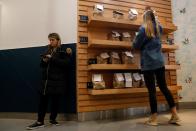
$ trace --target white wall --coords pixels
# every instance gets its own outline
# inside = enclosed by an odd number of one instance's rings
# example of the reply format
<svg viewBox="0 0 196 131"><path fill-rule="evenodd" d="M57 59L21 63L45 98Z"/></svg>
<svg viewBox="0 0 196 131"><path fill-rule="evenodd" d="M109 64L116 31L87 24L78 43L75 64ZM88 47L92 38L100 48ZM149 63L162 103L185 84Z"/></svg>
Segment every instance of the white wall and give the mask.
<svg viewBox="0 0 196 131"><path fill-rule="evenodd" d="M179 46L179 50L176 51L176 59L180 62L181 66L181 69L177 72L178 84L183 86L181 87L183 87L182 91L180 91L180 96L182 96L182 102L195 102L196 100L196 58L195 60L196 52L196 12L196 0L172 0L172 6L174 23L178 26L178 30L176 31L174 35L175 41ZM189 44L184 44L183 42L186 38L190 39L189 40ZM186 13L179 13L181 12L179 11L186 7ZM193 81L189 81L189 76L192 80Z"/></svg>
<svg viewBox="0 0 196 131"><path fill-rule="evenodd" d="M62 43L75 43L77 40L77 0L0 0L0 50L5 49L21 48L28 47L33 47L45 45L48 43L47 36L50 32L55 32L59 33L62 38Z"/></svg>

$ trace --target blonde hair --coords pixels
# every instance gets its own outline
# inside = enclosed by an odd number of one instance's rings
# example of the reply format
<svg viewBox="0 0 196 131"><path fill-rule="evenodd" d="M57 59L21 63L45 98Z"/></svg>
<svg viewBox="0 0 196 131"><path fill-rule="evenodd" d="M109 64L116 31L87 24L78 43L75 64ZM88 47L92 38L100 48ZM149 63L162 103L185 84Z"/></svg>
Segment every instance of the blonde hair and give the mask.
<svg viewBox="0 0 196 131"><path fill-rule="evenodd" d="M160 31L158 23L156 22L154 14L152 10L148 10L144 13L143 18L143 23L147 37L150 38L160 37ZM153 23L157 24L156 25L156 32L155 32Z"/></svg>
<svg viewBox="0 0 196 131"><path fill-rule="evenodd" d="M57 40L58 42L58 46L62 45L61 44L61 39L59 34L57 33L50 33L48 36L48 38L53 38Z"/></svg>

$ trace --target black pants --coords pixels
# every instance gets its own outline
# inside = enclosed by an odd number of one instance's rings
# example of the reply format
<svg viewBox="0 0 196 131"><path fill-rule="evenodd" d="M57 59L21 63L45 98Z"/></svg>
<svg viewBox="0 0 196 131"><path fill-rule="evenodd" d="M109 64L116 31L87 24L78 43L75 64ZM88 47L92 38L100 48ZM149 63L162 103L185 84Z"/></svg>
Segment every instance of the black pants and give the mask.
<svg viewBox="0 0 196 131"><path fill-rule="evenodd" d="M165 77L165 67L164 67L154 70L143 71L144 75L145 82L148 89L149 94L149 98L151 110L152 115L153 113L157 113L157 106L156 91L155 82L155 78L156 76L157 83L161 91L165 97L167 101L170 108L173 108L175 105L174 100L170 91L168 90Z"/></svg>
<svg viewBox="0 0 196 131"><path fill-rule="evenodd" d="M47 110L49 99L51 103L51 109L50 120L55 120L57 116L59 104L59 98L61 98L57 95L43 95L41 94L40 98L40 102L38 108L38 122L44 122L44 118Z"/></svg>

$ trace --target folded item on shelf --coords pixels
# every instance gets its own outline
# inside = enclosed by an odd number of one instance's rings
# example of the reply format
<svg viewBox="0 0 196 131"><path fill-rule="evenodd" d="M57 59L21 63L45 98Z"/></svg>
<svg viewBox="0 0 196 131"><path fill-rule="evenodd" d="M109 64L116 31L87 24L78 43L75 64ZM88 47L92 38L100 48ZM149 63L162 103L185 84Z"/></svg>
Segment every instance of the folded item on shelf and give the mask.
<svg viewBox="0 0 196 131"><path fill-rule="evenodd" d="M131 36L129 32L123 32L121 38L122 36L122 41L126 41L131 42Z"/></svg>
<svg viewBox="0 0 196 131"><path fill-rule="evenodd" d="M114 10L113 13L113 18L122 19L124 15L124 13L118 10Z"/></svg>
<svg viewBox="0 0 196 131"><path fill-rule="evenodd" d="M111 57L107 54L109 53L103 52L105 53L101 53L98 57L97 55L97 64L108 64L109 57Z"/></svg>
<svg viewBox="0 0 196 131"><path fill-rule="evenodd" d="M138 73L133 73L132 78L133 76L133 87L137 88L140 87L141 77L142 76Z"/></svg>
<svg viewBox="0 0 196 131"><path fill-rule="evenodd" d="M113 40L120 41L120 37L121 37L120 33L116 31L110 31L112 32L108 33L108 40Z"/></svg>
<svg viewBox="0 0 196 131"><path fill-rule="evenodd" d="M125 86L124 79L125 81L123 74L124 73L115 73L114 75L113 84L113 88L124 88Z"/></svg>
<svg viewBox="0 0 196 131"><path fill-rule="evenodd" d="M118 53L116 52L111 52L110 55L110 62L108 63L113 64L121 64L121 61Z"/></svg>
<svg viewBox="0 0 196 131"><path fill-rule="evenodd" d="M127 52L122 52L122 63L125 64L133 64L134 62L133 57L134 59L134 57L131 51L125 51Z"/></svg>
<svg viewBox="0 0 196 131"><path fill-rule="evenodd" d="M146 86L145 83L144 76L145 75L141 74L141 78L140 87L142 87L142 88Z"/></svg>
<svg viewBox="0 0 196 131"><path fill-rule="evenodd" d="M132 9L132 7L129 11L128 18L131 20L136 20L138 15L138 13L136 9Z"/></svg>
<svg viewBox="0 0 196 131"><path fill-rule="evenodd" d="M92 74L92 77L93 89L105 89L105 83L103 79L103 75L101 74Z"/></svg>
<svg viewBox="0 0 196 131"><path fill-rule="evenodd" d="M125 87L132 87L132 74L130 73L124 73L125 81Z"/></svg>
<svg viewBox="0 0 196 131"><path fill-rule="evenodd" d="M95 4L94 6L94 10L93 14L95 15L96 14L102 15L104 11L104 6L101 4Z"/></svg>

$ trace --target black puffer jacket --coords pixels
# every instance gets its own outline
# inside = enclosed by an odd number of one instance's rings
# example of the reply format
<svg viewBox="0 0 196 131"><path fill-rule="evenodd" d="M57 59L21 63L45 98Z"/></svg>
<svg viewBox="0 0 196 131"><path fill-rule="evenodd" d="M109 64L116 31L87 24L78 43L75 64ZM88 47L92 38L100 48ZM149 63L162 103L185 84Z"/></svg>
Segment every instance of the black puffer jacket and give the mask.
<svg viewBox="0 0 196 131"><path fill-rule="evenodd" d="M52 56L48 62L44 62L42 58L41 60L41 64L40 64L42 68L42 87L41 91L44 95L49 94L65 94L67 85L67 80L68 74L67 76L66 70L68 70L70 63L70 55L69 55L64 51L61 50L61 48L57 48L56 52L53 53Z"/></svg>

